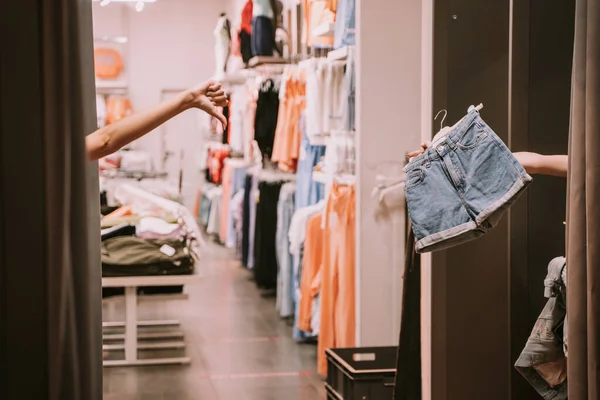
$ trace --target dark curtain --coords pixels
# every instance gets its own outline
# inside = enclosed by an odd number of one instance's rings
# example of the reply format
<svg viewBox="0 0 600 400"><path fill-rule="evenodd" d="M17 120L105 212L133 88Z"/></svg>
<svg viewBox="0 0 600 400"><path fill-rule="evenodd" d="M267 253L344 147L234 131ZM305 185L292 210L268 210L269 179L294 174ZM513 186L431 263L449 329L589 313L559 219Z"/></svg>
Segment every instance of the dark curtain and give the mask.
<svg viewBox="0 0 600 400"><path fill-rule="evenodd" d="M90 0L59 0L52 2L42 2L40 17L43 38L41 47L42 89L43 96L45 149L46 208L48 293L49 386L50 400L79 399L100 400L102 396L102 320L99 236L99 200L97 167L95 163L89 163L85 151L85 135L95 130L92 12Z"/></svg>
<svg viewBox="0 0 600 400"><path fill-rule="evenodd" d="M406 217L406 236L405 267L403 281L401 324L397 361L397 366L394 390L394 400L421 400L422 381L421 372L421 323L420 319L421 309L420 305L421 295L421 269L420 256L415 252L414 247L415 240L410 219ZM408 216L408 209L404 214Z"/></svg>
<svg viewBox="0 0 600 400"><path fill-rule="evenodd" d="M600 0L577 0L574 55L572 86L571 123L569 143L569 159L567 221L567 263L568 273L567 308L568 330L568 376L570 400L600 399L600 224L600 156L600 61Z"/></svg>

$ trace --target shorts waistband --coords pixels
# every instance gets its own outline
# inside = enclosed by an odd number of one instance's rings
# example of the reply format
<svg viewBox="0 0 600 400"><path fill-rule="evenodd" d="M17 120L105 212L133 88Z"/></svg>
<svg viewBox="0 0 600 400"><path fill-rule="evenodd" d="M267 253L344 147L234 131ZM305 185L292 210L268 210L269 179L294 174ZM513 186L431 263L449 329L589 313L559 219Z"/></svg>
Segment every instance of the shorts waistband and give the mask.
<svg viewBox="0 0 600 400"><path fill-rule="evenodd" d="M451 131L431 147L427 149L424 153L418 156L406 165L405 170L407 172L417 167L427 164L432 161L441 158L446 151L446 147L452 149L456 148L458 142L465 132L479 116L478 109L472 108L455 126L451 128ZM439 149L443 149L440 152Z"/></svg>

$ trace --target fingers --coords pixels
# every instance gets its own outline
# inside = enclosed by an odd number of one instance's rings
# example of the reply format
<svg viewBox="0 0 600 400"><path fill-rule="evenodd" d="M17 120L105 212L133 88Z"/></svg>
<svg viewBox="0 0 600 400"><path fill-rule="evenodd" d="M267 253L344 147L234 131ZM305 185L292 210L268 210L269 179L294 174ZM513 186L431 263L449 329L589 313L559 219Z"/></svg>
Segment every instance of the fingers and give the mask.
<svg viewBox="0 0 600 400"><path fill-rule="evenodd" d="M207 94L214 92L222 91L222 84L219 82L209 81L208 83Z"/></svg>
<svg viewBox="0 0 600 400"><path fill-rule="evenodd" d="M211 99L212 104L218 107L225 107L228 103L228 101L227 96L222 96L220 97L219 97Z"/></svg>
<svg viewBox="0 0 600 400"><path fill-rule="evenodd" d="M415 157L423 153L423 150L416 150L418 151L414 151L407 153L407 157L411 158L414 157Z"/></svg>
<svg viewBox="0 0 600 400"><path fill-rule="evenodd" d="M213 116L219 120L222 124L225 129L227 126L227 120L221 111L219 110L215 107L209 114Z"/></svg>

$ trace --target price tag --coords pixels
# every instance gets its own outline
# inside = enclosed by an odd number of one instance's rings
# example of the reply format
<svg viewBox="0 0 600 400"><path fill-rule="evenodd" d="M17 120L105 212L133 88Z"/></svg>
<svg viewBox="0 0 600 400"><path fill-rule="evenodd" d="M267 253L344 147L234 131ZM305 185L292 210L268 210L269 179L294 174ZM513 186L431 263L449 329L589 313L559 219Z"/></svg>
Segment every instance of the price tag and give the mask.
<svg viewBox="0 0 600 400"><path fill-rule="evenodd" d="M176 250L172 247L166 244L160 248L160 252L170 257L174 256L176 252Z"/></svg>

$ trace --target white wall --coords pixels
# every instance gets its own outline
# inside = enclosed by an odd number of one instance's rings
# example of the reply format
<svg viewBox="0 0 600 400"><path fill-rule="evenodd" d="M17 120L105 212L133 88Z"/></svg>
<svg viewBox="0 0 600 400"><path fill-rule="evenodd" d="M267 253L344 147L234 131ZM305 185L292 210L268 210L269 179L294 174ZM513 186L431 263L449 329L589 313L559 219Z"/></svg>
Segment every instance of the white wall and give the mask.
<svg viewBox="0 0 600 400"><path fill-rule="evenodd" d="M391 218L376 218L381 208L372 196L372 192L377 183L376 177L378 173L391 174L401 179L396 167L404 162L406 152L418 148L421 130L421 0L357 0L357 220L357 271L356 280L357 302L357 346L377 346L396 345L398 341L405 243L404 226L404 211L400 211L400 224ZM396 168L388 167L394 161Z"/></svg>
<svg viewBox="0 0 600 400"><path fill-rule="evenodd" d="M220 13L229 9L229 0L157 0L156 4L147 4L143 12L137 12L130 5L110 4L104 7L94 2L94 36L125 36L129 38L128 49L125 61L128 71L130 96L136 111L159 103L162 89L184 89L214 76L215 66L213 31ZM184 169L184 179L187 189L185 200L186 205L193 205L193 194L201 177L195 161L202 145L203 137L198 125L197 110L191 110L177 117L163 128L167 138L167 147L176 155L171 158L167 168L170 173L179 169L179 155L181 150L185 150ZM144 149L150 152L156 167L160 169L162 143L160 129L139 140L134 147Z"/></svg>

